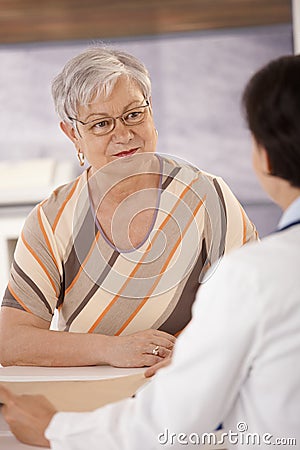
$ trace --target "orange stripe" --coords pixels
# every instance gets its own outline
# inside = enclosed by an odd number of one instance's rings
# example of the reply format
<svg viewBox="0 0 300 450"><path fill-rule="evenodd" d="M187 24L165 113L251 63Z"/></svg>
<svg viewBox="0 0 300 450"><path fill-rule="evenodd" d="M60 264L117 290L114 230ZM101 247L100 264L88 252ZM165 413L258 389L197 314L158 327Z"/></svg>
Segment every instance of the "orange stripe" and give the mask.
<svg viewBox="0 0 300 450"><path fill-rule="evenodd" d="M53 252L49 239L43 224L41 214L41 205L39 205L38 208L38 221L43 235L49 251L52 257L54 263L59 273L59 269L57 264L56 259Z"/></svg>
<svg viewBox="0 0 300 450"><path fill-rule="evenodd" d="M67 294L72 288L74 286L80 275L93 250L100 235L100 234L99 230L98 230L92 245L91 246L89 251L82 264L80 264L80 267L76 275L69 286L65 291L65 294Z"/></svg>
<svg viewBox="0 0 300 450"><path fill-rule="evenodd" d="M242 214L243 228L243 246L247 241L247 223L245 213L243 209L240 204L240 209Z"/></svg>
<svg viewBox="0 0 300 450"><path fill-rule="evenodd" d="M160 276L155 282L152 286L148 294L136 309L118 331L115 335L119 335L129 324L141 309L148 300L158 284L163 274L168 266L174 255L178 247L197 213L203 204L203 201L200 201L194 211L192 216L188 222L184 230L171 251L169 256L162 268L159 274ZM205 201L206 196L203 200Z"/></svg>
<svg viewBox="0 0 300 450"><path fill-rule="evenodd" d="M14 298L25 310L26 311L32 314L32 313L29 309L20 299L13 290L10 285L11 284L8 284L8 288L11 294Z"/></svg>
<svg viewBox="0 0 300 450"><path fill-rule="evenodd" d="M139 263L135 267L130 274L119 291L110 303L104 310L88 331L90 333L92 333L102 319L111 308L118 299L123 291L126 287L130 280L135 275L142 263L156 238L158 237L160 231L161 231L172 216L173 213L184 196L190 190L192 185L199 179L199 174L198 177L191 182L183 191L170 212L164 220L153 238L152 243L149 244L146 250Z"/></svg>
<svg viewBox="0 0 300 450"><path fill-rule="evenodd" d="M56 287L53 280L52 279L45 266L34 251L33 250L26 241L24 235L22 231L21 236L22 240L24 244L28 250L36 260L40 266L41 266L48 278L52 286L56 296L58 297L58 294L56 290Z"/></svg>
<svg viewBox="0 0 300 450"><path fill-rule="evenodd" d="M176 334L175 332L174 336L177 337L183 332L185 328L181 330L179 330Z"/></svg>
<svg viewBox="0 0 300 450"><path fill-rule="evenodd" d="M66 205L73 195L74 192L76 188L80 178L77 178L77 181L76 179L72 188L62 205L58 212L58 213L54 221L52 228L53 232L54 232L61 216Z"/></svg>

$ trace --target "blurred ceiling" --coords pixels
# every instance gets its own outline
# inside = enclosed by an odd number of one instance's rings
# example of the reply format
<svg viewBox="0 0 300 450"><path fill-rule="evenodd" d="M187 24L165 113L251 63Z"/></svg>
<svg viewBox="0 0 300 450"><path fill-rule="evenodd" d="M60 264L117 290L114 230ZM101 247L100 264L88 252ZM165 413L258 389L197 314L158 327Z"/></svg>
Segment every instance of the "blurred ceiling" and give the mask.
<svg viewBox="0 0 300 450"><path fill-rule="evenodd" d="M119 38L128 36L151 35L166 33L234 27L253 26L281 23L291 23L291 0L285 0L0 0L0 43L13 43L41 41Z"/></svg>

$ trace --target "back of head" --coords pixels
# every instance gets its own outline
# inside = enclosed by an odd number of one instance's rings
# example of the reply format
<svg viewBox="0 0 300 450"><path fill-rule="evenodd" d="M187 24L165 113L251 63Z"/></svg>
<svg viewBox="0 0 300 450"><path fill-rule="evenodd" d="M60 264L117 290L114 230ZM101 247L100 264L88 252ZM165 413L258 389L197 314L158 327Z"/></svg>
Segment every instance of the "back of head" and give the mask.
<svg viewBox="0 0 300 450"><path fill-rule="evenodd" d="M139 87L145 98L149 99L151 95L151 84L149 74L143 63L133 56L125 52L101 46L88 49L67 62L61 73L53 80L52 87L52 93L56 110L62 120L66 122L70 122L69 117L77 117L78 105L87 105L96 96L103 93L108 96L112 90L117 80L121 76L126 76L136 83Z"/></svg>
<svg viewBox="0 0 300 450"><path fill-rule="evenodd" d="M300 187L300 55L296 56L284 56L271 62L260 70L251 78L246 87L243 96L243 103L249 128L258 144L265 148L268 154L271 165L271 175L277 176L288 181L293 186Z"/></svg>

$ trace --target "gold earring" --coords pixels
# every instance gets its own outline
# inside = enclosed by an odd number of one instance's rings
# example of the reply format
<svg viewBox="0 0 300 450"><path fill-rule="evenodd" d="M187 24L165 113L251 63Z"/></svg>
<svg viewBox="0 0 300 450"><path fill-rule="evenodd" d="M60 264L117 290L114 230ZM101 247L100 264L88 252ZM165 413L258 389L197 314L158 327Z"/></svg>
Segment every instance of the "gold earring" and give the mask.
<svg viewBox="0 0 300 450"><path fill-rule="evenodd" d="M84 159L84 153L80 152L80 150L77 151L77 155L79 162L80 166L83 166L85 162Z"/></svg>

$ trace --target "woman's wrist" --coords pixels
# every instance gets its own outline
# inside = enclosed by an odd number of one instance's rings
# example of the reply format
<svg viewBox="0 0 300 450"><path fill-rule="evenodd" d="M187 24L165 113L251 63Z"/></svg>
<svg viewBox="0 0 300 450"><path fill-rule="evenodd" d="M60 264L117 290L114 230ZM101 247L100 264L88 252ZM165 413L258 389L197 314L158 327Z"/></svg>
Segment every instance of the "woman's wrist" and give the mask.
<svg viewBox="0 0 300 450"><path fill-rule="evenodd" d="M98 365L105 364L109 365L113 365L113 356L115 352L118 338L117 336L98 335L99 339L98 340L97 346L97 350L96 354L99 355L99 359L97 362Z"/></svg>

